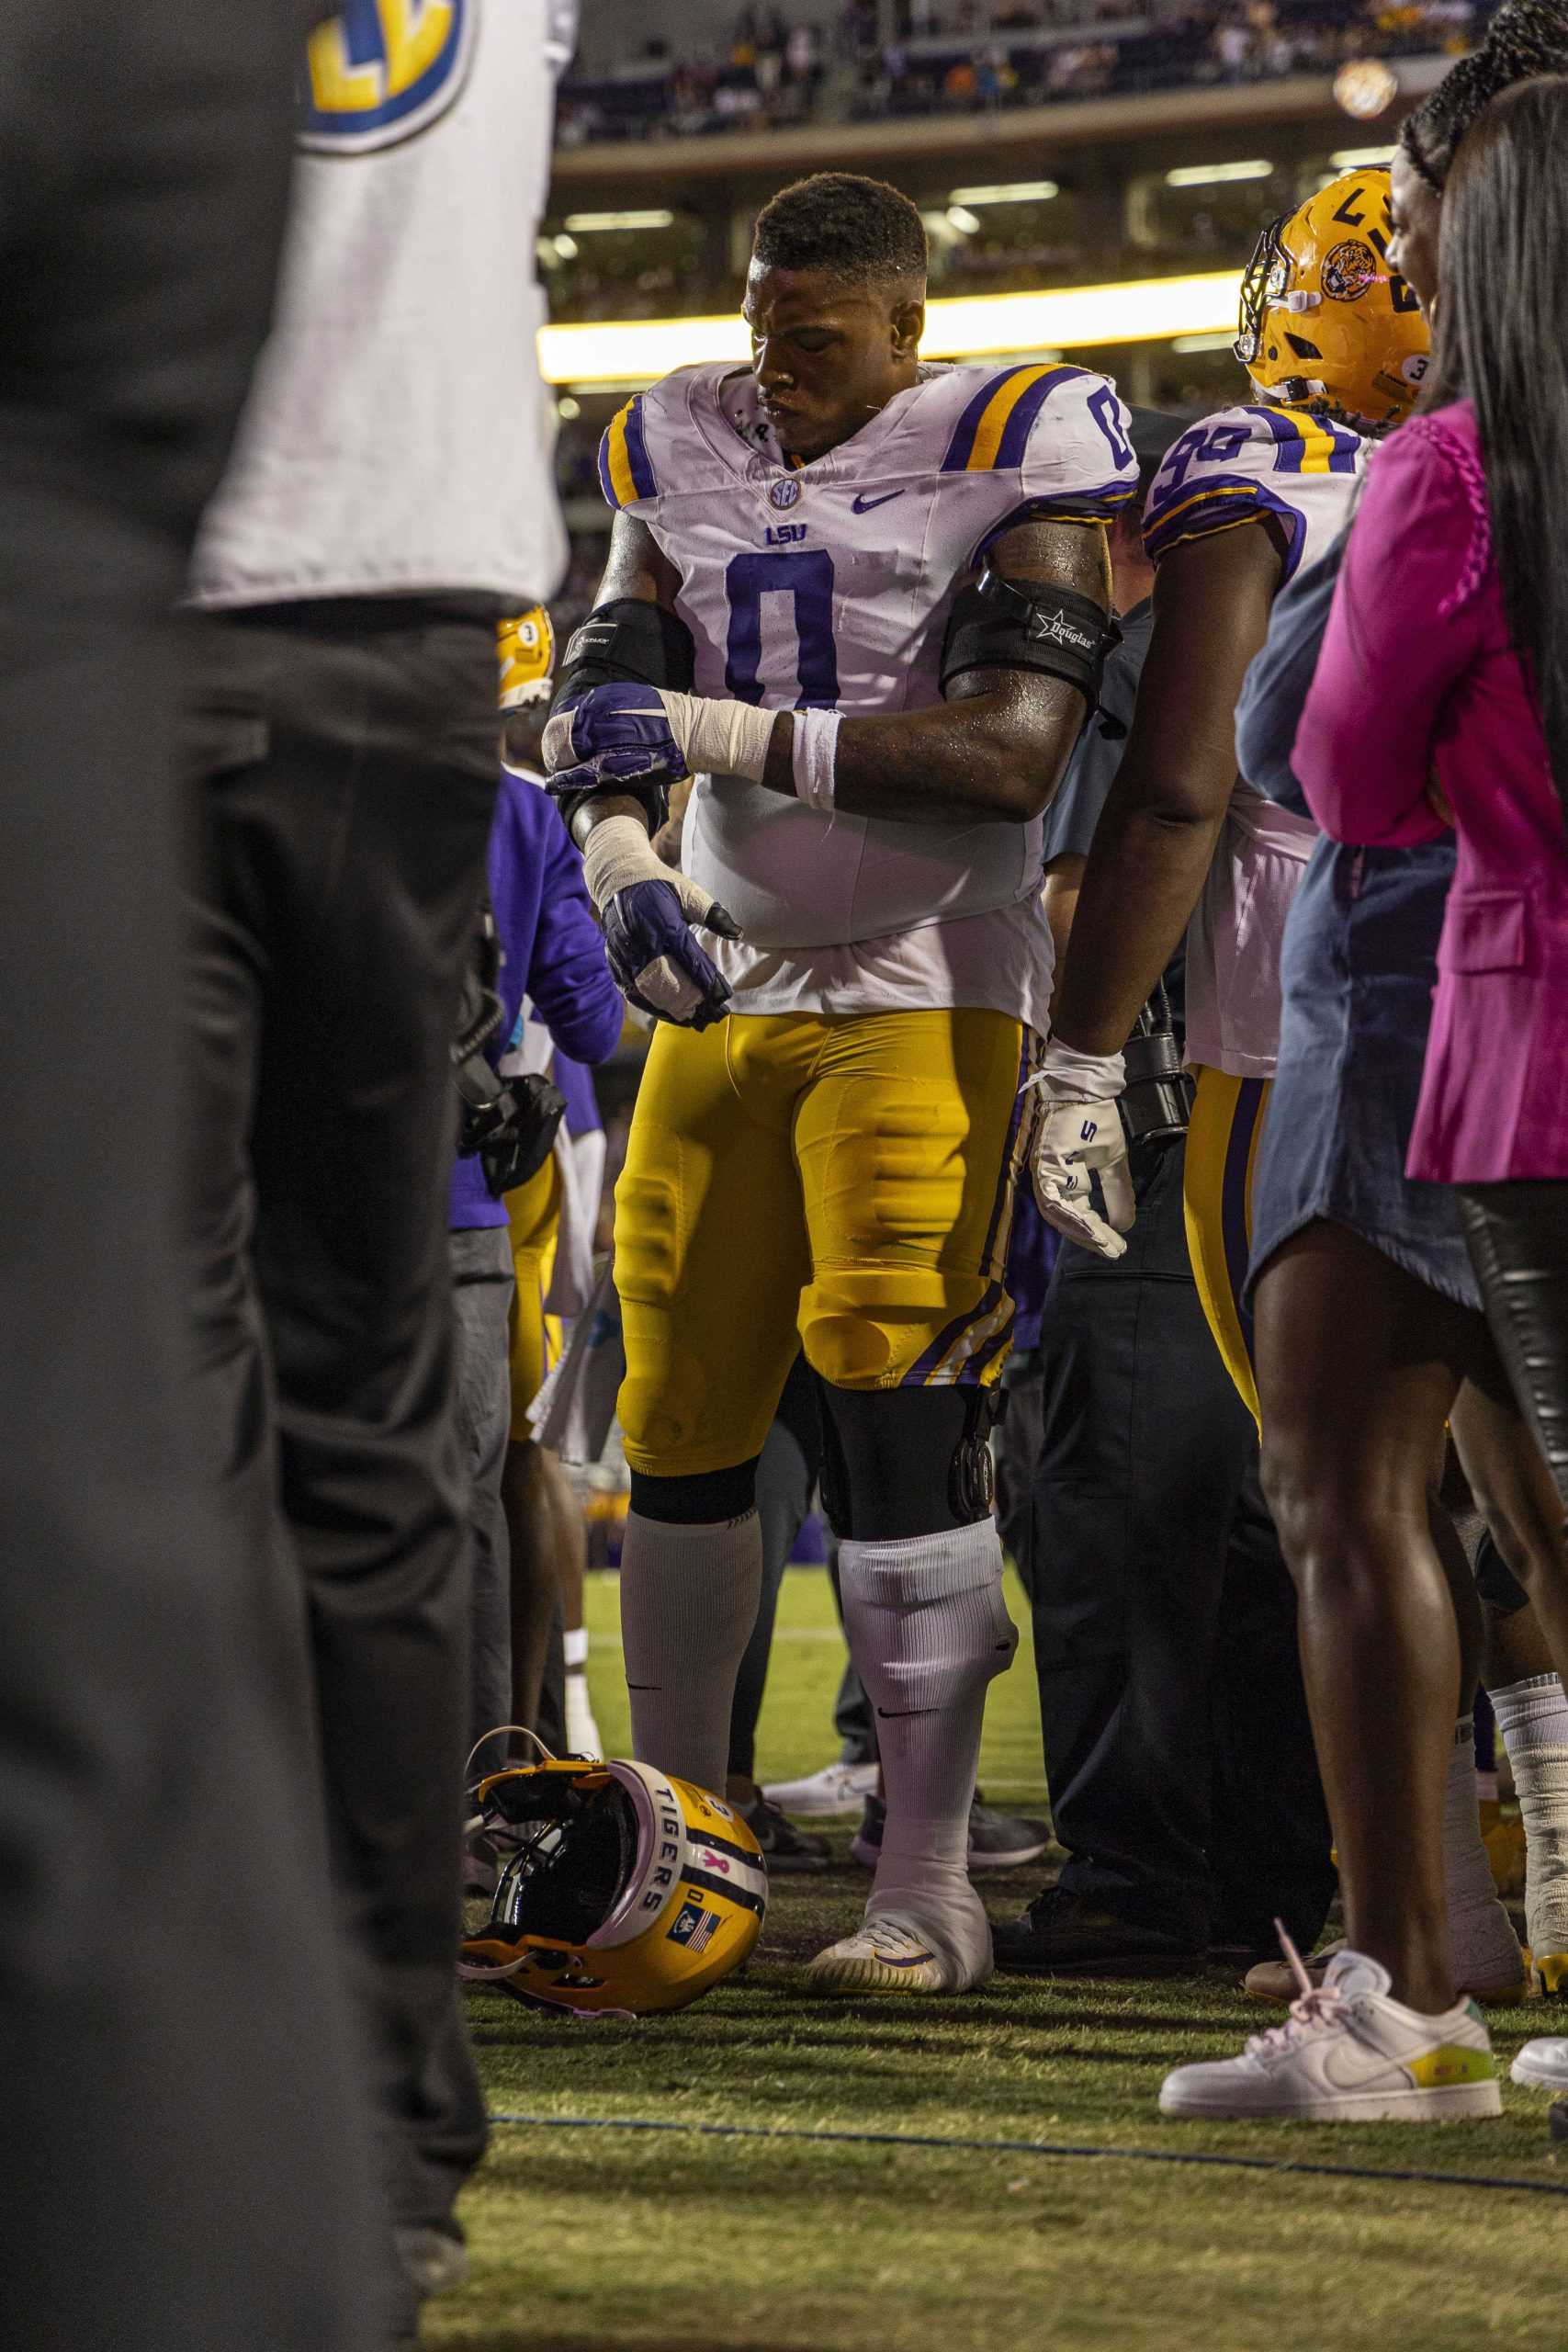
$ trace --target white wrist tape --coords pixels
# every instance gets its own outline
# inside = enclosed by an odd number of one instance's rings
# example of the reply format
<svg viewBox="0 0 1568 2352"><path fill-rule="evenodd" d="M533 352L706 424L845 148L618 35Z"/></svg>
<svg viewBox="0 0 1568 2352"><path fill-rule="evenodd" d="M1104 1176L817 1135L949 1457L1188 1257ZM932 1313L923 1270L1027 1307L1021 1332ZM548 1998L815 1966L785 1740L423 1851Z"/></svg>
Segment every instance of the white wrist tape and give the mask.
<svg viewBox="0 0 1568 2352"><path fill-rule="evenodd" d="M777 713L740 702L686 695L671 690L660 689L671 729L691 772L739 776L760 784Z"/></svg>
<svg viewBox="0 0 1568 2352"><path fill-rule="evenodd" d="M796 795L807 806L823 813L831 813L835 804L836 778L836 745L841 713L808 707L793 713L793 768Z"/></svg>
<svg viewBox="0 0 1568 2352"><path fill-rule="evenodd" d="M645 824L632 815L615 815L599 820L589 832L583 852L584 877L595 908L602 913L615 893L634 883L652 880L671 881L671 873L654 854Z"/></svg>

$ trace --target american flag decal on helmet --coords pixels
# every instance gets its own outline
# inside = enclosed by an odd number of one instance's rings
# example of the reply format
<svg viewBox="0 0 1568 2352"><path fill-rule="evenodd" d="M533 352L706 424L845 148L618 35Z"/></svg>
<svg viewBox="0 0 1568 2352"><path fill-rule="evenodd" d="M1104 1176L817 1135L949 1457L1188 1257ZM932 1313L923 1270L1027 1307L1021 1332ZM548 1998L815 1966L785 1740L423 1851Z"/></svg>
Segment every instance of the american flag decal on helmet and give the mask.
<svg viewBox="0 0 1568 2352"><path fill-rule="evenodd" d="M720 1922L718 1914L696 1904L687 1903L682 1909L668 1932L669 1939L683 1945L694 1955L704 1951L711 1940Z"/></svg>

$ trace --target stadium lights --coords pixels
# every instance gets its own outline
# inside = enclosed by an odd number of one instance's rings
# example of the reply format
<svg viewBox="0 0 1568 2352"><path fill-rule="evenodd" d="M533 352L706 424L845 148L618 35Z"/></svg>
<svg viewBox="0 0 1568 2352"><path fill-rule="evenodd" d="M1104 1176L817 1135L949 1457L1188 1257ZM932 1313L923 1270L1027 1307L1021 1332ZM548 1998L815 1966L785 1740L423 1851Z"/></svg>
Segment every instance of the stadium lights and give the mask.
<svg viewBox="0 0 1568 2352"><path fill-rule="evenodd" d="M962 205L953 204L947 209L945 216L947 221L953 229L965 235L977 232L982 224L976 214Z"/></svg>
<svg viewBox="0 0 1568 2352"><path fill-rule="evenodd" d="M1239 299L1239 272L1219 271L1184 277L1010 294L946 298L929 304L923 350L931 357L968 358L1045 349L1062 351L1234 331ZM559 386L643 387L681 366L717 361L745 363L750 352L745 322L735 313L679 319L554 323L539 332L540 363L547 380Z"/></svg>
<svg viewBox="0 0 1568 2352"><path fill-rule="evenodd" d="M1174 353L1182 356L1233 349L1235 339L1235 332L1233 328L1217 332L1178 336L1172 339L1171 348Z"/></svg>
<svg viewBox="0 0 1568 2352"><path fill-rule="evenodd" d="M1166 185L1174 188L1190 187L1261 179L1271 176L1274 167L1267 159L1253 159L1236 162L1178 167L1165 173Z"/></svg>
<svg viewBox="0 0 1568 2352"><path fill-rule="evenodd" d="M1050 180L960 188L952 190L949 200L953 206L970 207L1019 202L1043 202L1054 198L1060 193L1058 184Z"/></svg>
<svg viewBox="0 0 1568 2352"><path fill-rule="evenodd" d="M1390 162L1393 152L1393 142L1386 142L1381 146L1343 150L1330 154L1329 161L1339 173L1365 168L1385 167Z"/></svg>
<svg viewBox="0 0 1568 2352"><path fill-rule="evenodd" d="M574 213L567 216L564 225L568 232L581 233L666 229L673 225L675 215L671 209L652 209Z"/></svg>

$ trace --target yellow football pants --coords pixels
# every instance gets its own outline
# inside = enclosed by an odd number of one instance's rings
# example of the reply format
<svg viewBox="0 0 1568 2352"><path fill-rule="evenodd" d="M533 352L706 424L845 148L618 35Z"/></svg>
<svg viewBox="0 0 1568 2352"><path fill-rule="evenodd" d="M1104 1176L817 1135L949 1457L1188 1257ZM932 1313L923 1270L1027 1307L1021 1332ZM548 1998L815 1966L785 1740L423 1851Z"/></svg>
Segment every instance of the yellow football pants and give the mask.
<svg viewBox="0 0 1568 2352"><path fill-rule="evenodd" d="M1200 1066L1185 1153L1184 1213L1190 1261L1203 1310L1225 1365L1256 1421L1260 1413L1253 1356L1253 1321L1243 1297L1250 1254L1252 1185L1271 1081L1241 1079L1210 1067Z"/></svg>
<svg viewBox="0 0 1568 2352"><path fill-rule="evenodd" d="M619 1408L628 1463L649 1476L696 1475L732 1466L760 1453L797 1348L828 1382L851 1388L995 1382L1008 1349L1013 1308L1003 1283L1014 1183L1032 1125L1020 1085L1034 1066L1038 1044L1019 1022L986 1010L930 1010L872 1015L729 1016L701 1033L660 1025L649 1054L616 1197L616 1271L628 1364Z"/></svg>
<svg viewBox="0 0 1568 2352"><path fill-rule="evenodd" d="M505 1196L514 1276L514 1293L510 1313L511 1438L518 1442L531 1442L534 1432L526 1414L558 1355L562 1340L558 1319L546 1315L545 1301L550 1286L558 1236L561 1193L559 1169L553 1151L532 1178Z"/></svg>

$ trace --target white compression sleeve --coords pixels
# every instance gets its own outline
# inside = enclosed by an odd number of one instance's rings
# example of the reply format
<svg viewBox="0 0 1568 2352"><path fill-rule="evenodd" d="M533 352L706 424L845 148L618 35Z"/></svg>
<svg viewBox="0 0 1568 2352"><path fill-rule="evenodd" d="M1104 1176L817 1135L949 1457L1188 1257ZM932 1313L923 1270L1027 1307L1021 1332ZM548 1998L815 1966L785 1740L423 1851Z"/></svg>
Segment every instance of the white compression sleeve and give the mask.
<svg viewBox="0 0 1568 2352"><path fill-rule="evenodd" d="M967 1838L987 1692L992 1678L1010 1665L1017 1640L1002 1595L1002 1546L990 1519L968 1526L915 1539L886 1543L845 1542L840 1555L841 1600L852 1656L875 1711L887 1809L881 1859L869 1911L912 1910L966 1942L985 1917L967 1877Z"/></svg>
<svg viewBox="0 0 1568 2352"><path fill-rule="evenodd" d="M722 1795L727 1781L729 1728L736 1675L756 1622L763 1573L760 1521L754 1509L735 1521L700 1524L669 1524L629 1512L623 1551L620 1611L635 1752L637 1758Z"/></svg>

